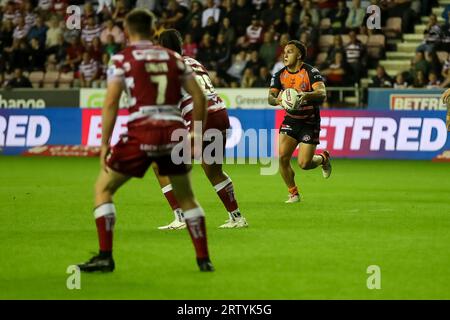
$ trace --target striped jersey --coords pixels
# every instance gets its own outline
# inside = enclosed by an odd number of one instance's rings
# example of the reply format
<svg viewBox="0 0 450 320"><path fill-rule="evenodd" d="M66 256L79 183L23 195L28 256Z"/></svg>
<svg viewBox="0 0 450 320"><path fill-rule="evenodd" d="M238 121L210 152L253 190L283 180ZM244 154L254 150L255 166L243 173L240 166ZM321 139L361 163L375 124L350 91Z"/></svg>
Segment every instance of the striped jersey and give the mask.
<svg viewBox="0 0 450 320"><path fill-rule="evenodd" d="M207 98L208 104L207 110L209 114L210 113L224 109L227 109L224 103L217 93L213 85L207 70L201 63L196 60L192 58L187 56L183 56L183 59L187 66L191 66L190 67L194 73L195 78L200 87ZM193 110L193 100L191 96L183 90L183 96L179 105L183 117Z"/></svg>
<svg viewBox="0 0 450 320"><path fill-rule="evenodd" d="M292 73L285 67L273 75L270 86L270 90L278 93L283 90L290 88L296 89L299 92L312 92L317 85L324 83L324 79L317 68L305 63L304 62L297 72ZM288 116L298 119L303 120L308 123L316 123L320 122L320 118L319 103L313 103L301 106L299 110L286 111Z"/></svg>

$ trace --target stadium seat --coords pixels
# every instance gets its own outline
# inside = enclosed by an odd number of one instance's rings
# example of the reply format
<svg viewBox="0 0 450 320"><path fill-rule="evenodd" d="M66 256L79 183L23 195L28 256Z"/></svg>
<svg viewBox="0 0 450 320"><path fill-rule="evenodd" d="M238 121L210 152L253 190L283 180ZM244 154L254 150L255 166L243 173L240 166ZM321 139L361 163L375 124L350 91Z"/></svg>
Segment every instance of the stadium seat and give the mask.
<svg viewBox="0 0 450 320"><path fill-rule="evenodd" d="M384 54L385 42L385 35L376 34L374 35L370 35L368 39L367 46L368 53L369 57L373 58L374 59L378 59L382 58Z"/></svg>
<svg viewBox="0 0 450 320"><path fill-rule="evenodd" d="M320 35L319 43L320 51L328 51L328 50L334 43L334 36L332 35L322 35L321 37Z"/></svg>
<svg viewBox="0 0 450 320"><path fill-rule="evenodd" d="M327 30L331 28L331 19L329 18L323 18L322 20L321 18L320 25L320 29L323 30Z"/></svg>
<svg viewBox="0 0 450 320"><path fill-rule="evenodd" d="M368 41L368 36L364 34L359 34L358 36L357 34L357 38L363 45L367 45Z"/></svg>
<svg viewBox="0 0 450 320"><path fill-rule="evenodd" d="M38 88L42 87L42 83L44 78L44 72L40 71L34 71L30 73L29 78L29 79L32 84L33 88Z"/></svg>
<svg viewBox="0 0 450 320"><path fill-rule="evenodd" d="M384 29L385 35L389 38L396 38L401 34L402 28L402 19L399 17L389 17L386 22L386 26Z"/></svg>
<svg viewBox="0 0 450 320"><path fill-rule="evenodd" d="M71 88L73 83L74 76L73 72L69 72L65 73L61 72L59 76L58 87L61 88Z"/></svg>
<svg viewBox="0 0 450 320"><path fill-rule="evenodd" d="M59 72L57 71L49 71L45 73L43 81L43 87L46 88L55 88L57 84L57 82L59 78Z"/></svg>
<svg viewBox="0 0 450 320"><path fill-rule="evenodd" d="M345 34L343 34L341 35L342 41L344 46L346 46L350 43L350 39L349 35Z"/></svg>

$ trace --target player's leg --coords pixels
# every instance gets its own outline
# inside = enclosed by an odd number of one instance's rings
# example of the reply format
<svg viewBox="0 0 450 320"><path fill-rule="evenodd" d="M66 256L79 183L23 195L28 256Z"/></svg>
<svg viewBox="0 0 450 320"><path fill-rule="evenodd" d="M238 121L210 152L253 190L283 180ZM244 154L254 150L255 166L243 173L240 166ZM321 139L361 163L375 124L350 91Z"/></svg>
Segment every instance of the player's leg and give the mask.
<svg viewBox="0 0 450 320"><path fill-rule="evenodd" d="M219 161L209 164L202 162L202 167L211 184L212 184L217 194L221 200L229 215L229 218L226 223L220 226L220 228L238 228L247 227L248 225L245 218L241 215L235 195L233 183L231 179L223 170L223 159L218 159ZM222 155L225 155L226 134L226 130L222 127L220 144L222 148ZM217 120L211 116L207 120L214 123L221 120L221 115L219 115ZM222 118L223 118L223 122L228 123L228 116L225 112ZM205 148L210 144L215 143L214 139L213 141L204 143L203 147ZM220 125L216 125L216 127L220 127Z"/></svg>
<svg viewBox="0 0 450 320"><path fill-rule="evenodd" d="M291 166L291 161L292 155L298 145L298 141L294 138L280 131L279 140L279 163L280 173L285 183L288 188L289 194L289 199L285 202L288 203L296 202L300 201L300 196L294 179L295 175L294 171Z"/></svg>
<svg viewBox="0 0 450 320"><path fill-rule="evenodd" d="M196 254L197 262L201 271L213 271L214 269L210 261L208 250L206 229L204 212L197 202L192 191L190 179L188 174L183 174L181 175L170 175L170 180L172 184L175 196L183 211L188 230L195 248Z"/></svg>
<svg viewBox="0 0 450 320"><path fill-rule="evenodd" d="M173 192L173 188L171 183L169 177L160 175L159 172L158 167L155 162L152 166L156 177L161 187L162 192L166 198L174 213L174 220L170 224L163 226L157 228L163 230L175 230L184 229L186 226L184 219L183 212L175 197Z"/></svg>
<svg viewBox="0 0 450 320"><path fill-rule="evenodd" d="M116 218L116 212L113 200L113 196L115 193L130 177L109 169L108 172L101 170L95 185L95 204L94 215L96 224L99 243L99 254L90 259L88 262L78 265L81 271L89 272L98 271L108 272L114 270L114 261L112 257L113 237L113 231Z"/></svg>
<svg viewBox="0 0 450 320"><path fill-rule="evenodd" d="M304 170L310 170L322 165L322 169L324 178L328 178L331 173L331 165L329 152L326 150L319 154L315 154L316 149L316 145L310 144L301 143L300 145L299 152L298 163L300 167Z"/></svg>
<svg viewBox="0 0 450 320"><path fill-rule="evenodd" d="M235 195L233 183L230 177L224 172L222 168L222 164L217 163L211 164L202 163L202 167L209 180L213 186L217 194L221 200L229 215L229 218L226 223L220 226L220 228L237 228L248 227L248 224L245 218L241 215Z"/></svg>
<svg viewBox="0 0 450 320"><path fill-rule="evenodd" d="M298 159L298 163L301 169L305 170L309 170L317 168L318 166L322 166L322 172L324 178L329 178L332 169L331 165L330 156L329 152L326 150L319 154L316 154L316 148L319 143L319 134L320 130L318 126L305 125L300 127L300 143Z"/></svg>

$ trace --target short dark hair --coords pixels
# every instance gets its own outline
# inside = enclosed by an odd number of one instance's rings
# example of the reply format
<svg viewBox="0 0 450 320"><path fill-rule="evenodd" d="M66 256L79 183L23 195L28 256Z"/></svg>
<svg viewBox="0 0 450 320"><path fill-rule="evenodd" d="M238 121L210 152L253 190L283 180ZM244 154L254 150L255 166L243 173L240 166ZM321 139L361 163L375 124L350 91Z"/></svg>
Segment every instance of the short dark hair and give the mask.
<svg viewBox="0 0 450 320"><path fill-rule="evenodd" d="M159 44L164 47L172 50L180 54L182 54L182 48L183 42L182 37L179 31L175 29L167 29L162 32L159 37Z"/></svg>
<svg viewBox="0 0 450 320"><path fill-rule="evenodd" d="M135 34L143 36L150 36L152 28L153 23L153 19L152 15L149 10L138 8L140 9L134 9L126 15L125 19L125 23L129 32L132 34Z"/></svg>
<svg viewBox="0 0 450 320"><path fill-rule="evenodd" d="M295 46L299 49L301 56L301 60L304 60L306 58L307 50L306 45L301 42L297 40L290 40L287 44L287 45L291 45L291 44Z"/></svg>

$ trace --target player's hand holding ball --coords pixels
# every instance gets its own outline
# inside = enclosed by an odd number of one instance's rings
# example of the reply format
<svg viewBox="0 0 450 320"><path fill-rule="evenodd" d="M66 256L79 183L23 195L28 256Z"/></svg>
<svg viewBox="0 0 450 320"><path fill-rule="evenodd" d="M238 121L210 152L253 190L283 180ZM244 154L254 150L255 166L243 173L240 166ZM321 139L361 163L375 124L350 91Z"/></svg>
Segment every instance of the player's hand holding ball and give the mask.
<svg viewBox="0 0 450 320"><path fill-rule="evenodd" d="M281 105L285 110L289 111L298 110L305 102L305 93L301 92L300 93L296 90L292 88L287 88L289 89L284 90L281 95Z"/></svg>

